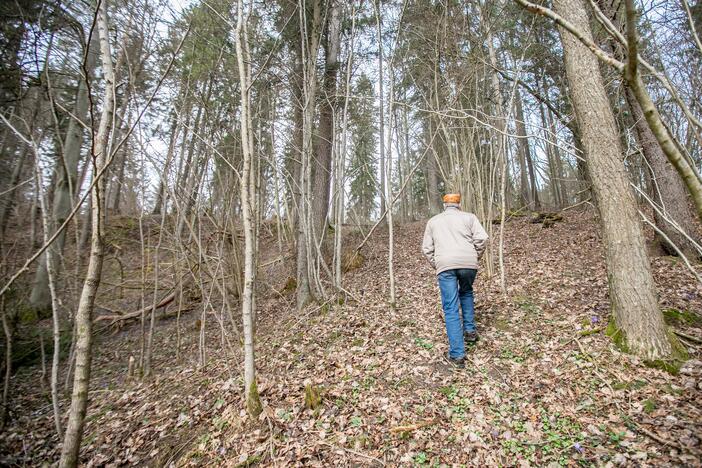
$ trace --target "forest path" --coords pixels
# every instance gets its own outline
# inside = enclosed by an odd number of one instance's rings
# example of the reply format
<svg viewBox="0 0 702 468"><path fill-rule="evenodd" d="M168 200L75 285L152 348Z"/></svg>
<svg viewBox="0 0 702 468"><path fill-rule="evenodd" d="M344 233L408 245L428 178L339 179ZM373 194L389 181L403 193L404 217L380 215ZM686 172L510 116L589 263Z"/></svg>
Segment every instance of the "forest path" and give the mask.
<svg viewBox="0 0 702 468"><path fill-rule="evenodd" d="M510 291L507 298L500 293L497 275L490 278L482 271L476 284L476 318L482 340L469 352L466 370L451 370L443 359L447 348L436 277L419 251L424 222L401 227L396 234L396 276L398 304L394 310L387 306L387 236L380 232L368 248L366 264L347 276L347 287L360 301L339 306L317 308L295 319L301 329L284 323L269 330L257 358L265 411L260 428L253 429L234 412L226 430L209 432L215 436L191 451L180 461L204 459L211 463L245 464L257 461L309 466L408 465L464 464L474 466L510 466L523 464L614 463L699 463L699 440L694 434L701 411L699 377L674 376L638 365L636 358L618 352L601 330L608 316L606 277L596 227L589 215L574 214L550 230L518 219L507 226L506 263ZM701 304L702 292L676 264L666 260L657 260L656 271L664 290L664 305L690 311ZM322 398L317 410L303 409L307 385L319 390Z"/></svg>
<svg viewBox="0 0 702 468"><path fill-rule="evenodd" d="M198 367L197 311L183 316L181 358L175 359L175 320L157 322L153 380L125 380L128 359L140 350L138 325L99 339L95 355L90 405L81 457L86 466L148 465L271 466L386 466L432 465L504 466L564 464L650 464L699 465L702 405L699 361L691 363L677 376L645 367L634 357L618 352L602 332L609 311L606 277L596 225L588 213L571 213L549 230L520 218L505 226L505 258L509 295L500 293L498 276L481 271L476 282L476 320L482 339L469 352L466 370L452 370L443 359L447 346L436 277L419 250L424 221L401 226L396 229L397 308L387 307L387 234L379 231L364 249L365 264L345 276L345 287L357 298L342 305L326 304L295 312L293 292L275 293L263 286L258 306L261 320L257 333L257 370L264 413L258 422L246 418L241 399L241 351L236 335L223 336L215 312L207 317L207 365ZM19 416L0 438L0 458L14 465L56 460L57 437L39 437L52 432L51 410L37 382L40 369L28 369L18 376L14 406ZM691 311L702 311L702 291L678 263L662 257L653 261L663 307ZM316 409L305 409L305 387L318 391L321 399ZM688 333L700 335L700 324L676 324Z"/></svg>

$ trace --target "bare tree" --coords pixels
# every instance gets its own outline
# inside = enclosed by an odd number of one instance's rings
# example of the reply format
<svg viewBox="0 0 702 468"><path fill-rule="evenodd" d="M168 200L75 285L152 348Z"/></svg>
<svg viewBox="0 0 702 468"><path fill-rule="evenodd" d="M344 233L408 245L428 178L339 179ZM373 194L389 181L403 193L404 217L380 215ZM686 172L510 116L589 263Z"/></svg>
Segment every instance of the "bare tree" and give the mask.
<svg viewBox="0 0 702 468"><path fill-rule="evenodd" d="M254 224L257 214L251 207L258 205L254 199L255 193L255 175L252 169L254 156L253 135L251 135L250 90L251 71L249 66L247 18L243 15L243 0L237 2L236 46L238 69L241 93L241 113L240 132L242 144L243 162L240 185L241 191L241 203L245 240L244 275L244 287L242 301L242 315L244 334L244 392L246 407L250 416L254 418L258 416L262 410L256 383L255 366L254 305L255 250L256 246Z"/></svg>
<svg viewBox="0 0 702 468"><path fill-rule="evenodd" d="M78 188L78 168L81 158L81 151L83 146L85 130L87 124L90 103L89 86L94 73L99 52L99 41L97 33L93 31L86 45L79 78L75 101L63 144L63 155L57 162L56 167L57 176L53 190L53 201L51 205L53 222L57 226L61 226L71 212ZM49 289L46 254L39 260L30 297L30 304L38 311L48 310L51 301ZM50 250L56 259L61 255L65 243L66 231L61 231L56 241L52 243ZM57 262L57 275L60 263Z"/></svg>
<svg viewBox="0 0 702 468"><path fill-rule="evenodd" d="M95 182L91 194L92 202L91 213L92 235L88 268L75 318L77 335L76 342L74 382L68 421L61 451L60 467L75 467L78 463L78 457L87 407L92 353L92 316L96 294L100 283L104 253L104 236L105 181L103 176L108 164L109 139L115 96L115 85L107 13L107 1L103 0L98 3L96 15L97 26L100 42L100 53L105 84L100 121L91 152L91 157Z"/></svg>

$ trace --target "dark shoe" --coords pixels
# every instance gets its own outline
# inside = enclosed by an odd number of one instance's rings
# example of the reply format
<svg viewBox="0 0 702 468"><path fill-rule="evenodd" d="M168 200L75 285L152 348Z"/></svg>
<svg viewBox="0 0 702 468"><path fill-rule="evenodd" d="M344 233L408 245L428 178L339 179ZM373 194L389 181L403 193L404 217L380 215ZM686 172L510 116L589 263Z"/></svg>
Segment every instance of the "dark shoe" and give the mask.
<svg viewBox="0 0 702 468"><path fill-rule="evenodd" d="M476 330L472 332L464 332L464 340L466 344L470 345L474 344L479 340L479 336Z"/></svg>
<svg viewBox="0 0 702 468"><path fill-rule="evenodd" d="M464 357L460 358L453 358L449 356L446 356L446 359L450 366L451 366L458 369L464 369L465 367L465 359Z"/></svg>

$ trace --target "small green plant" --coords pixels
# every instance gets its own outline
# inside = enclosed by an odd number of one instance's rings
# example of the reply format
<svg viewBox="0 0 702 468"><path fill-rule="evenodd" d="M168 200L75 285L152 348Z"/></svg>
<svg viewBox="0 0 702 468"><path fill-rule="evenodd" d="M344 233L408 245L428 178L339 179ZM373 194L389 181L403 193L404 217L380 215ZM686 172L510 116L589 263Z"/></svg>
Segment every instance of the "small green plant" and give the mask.
<svg viewBox="0 0 702 468"><path fill-rule="evenodd" d="M441 393L447 397L449 401L451 401L456 397L458 393L458 389L453 385L449 386L445 386L440 388L439 391Z"/></svg>
<svg viewBox="0 0 702 468"><path fill-rule="evenodd" d="M541 309L538 305L534 304L532 300L525 296L515 296L513 299L516 304L523 310L535 314L541 314Z"/></svg>
<svg viewBox="0 0 702 468"><path fill-rule="evenodd" d="M549 415L546 411L542 409L541 418L542 421L541 426L547 442L541 448L544 455L549 456L554 456L560 465L565 465L568 461L567 453L574 447L581 447L581 443L585 440L579 423L557 413Z"/></svg>
<svg viewBox="0 0 702 468"><path fill-rule="evenodd" d="M621 431L615 432L611 430L607 432L610 442L615 443L619 446L620 442L623 440L626 433L625 431Z"/></svg>
<svg viewBox="0 0 702 468"><path fill-rule="evenodd" d="M219 417L215 417L213 421L214 426L217 431L221 431L226 428L229 424L225 419Z"/></svg>
<svg viewBox="0 0 702 468"><path fill-rule="evenodd" d="M277 417L284 421L284 422L288 422L292 421L293 417L292 412L288 410L283 409L279 409L278 411L277 409Z"/></svg>
<svg viewBox="0 0 702 468"><path fill-rule="evenodd" d="M416 456L415 454L414 460L415 464L419 465L423 465L428 464L428 455L424 452L419 452Z"/></svg>
<svg viewBox="0 0 702 468"><path fill-rule="evenodd" d="M363 422L361 417L357 416L353 416L350 420L350 423L352 427L359 427L361 426Z"/></svg>
<svg viewBox="0 0 702 468"><path fill-rule="evenodd" d="M512 360L515 362L520 363L524 362L524 357L521 356L514 353L511 349L507 348L504 348L501 353L500 356L504 359Z"/></svg>
<svg viewBox="0 0 702 468"><path fill-rule="evenodd" d="M427 350L431 350L434 348L434 344L427 340L420 337L416 338L415 339L415 343L422 348Z"/></svg>

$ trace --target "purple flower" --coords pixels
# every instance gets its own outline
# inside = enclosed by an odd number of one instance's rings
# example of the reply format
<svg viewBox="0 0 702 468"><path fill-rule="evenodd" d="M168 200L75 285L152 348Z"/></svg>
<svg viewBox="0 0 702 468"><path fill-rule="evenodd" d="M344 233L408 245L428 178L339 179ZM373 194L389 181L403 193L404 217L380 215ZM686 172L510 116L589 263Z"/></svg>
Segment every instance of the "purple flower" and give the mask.
<svg viewBox="0 0 702 468"><path fill-rule="evenodd" d="M592 316L591 319L591 323L594 324L599 323L600 319L599 320L599 316Z"/></svg>
<svg viewBox="0 0 702 468"><path fill-rule="evenodd" d="M585 450L584 449L577 441L573 446L573 447L577 452L581 454L584 453Z"/></svg>

